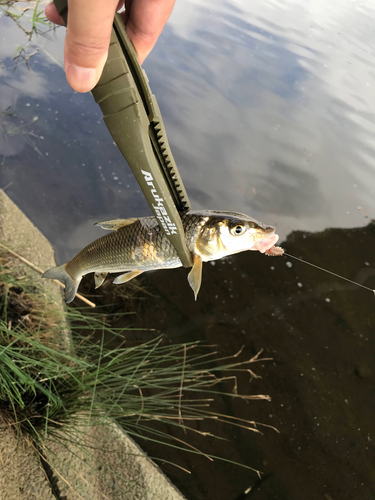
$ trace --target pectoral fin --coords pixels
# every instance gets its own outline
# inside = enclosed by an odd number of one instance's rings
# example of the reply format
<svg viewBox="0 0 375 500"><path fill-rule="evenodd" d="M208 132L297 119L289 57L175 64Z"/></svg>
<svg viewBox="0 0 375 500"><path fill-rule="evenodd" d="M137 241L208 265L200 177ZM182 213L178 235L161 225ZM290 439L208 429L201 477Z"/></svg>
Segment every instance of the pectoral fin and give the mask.
<svg viewBox="0 0 375 500"><path fill-rule="evenodd" d="M108 273L109 272L96 272L94 276L95 283L95 287L96 289L100 287L103 283Z"/></svg>
<svg viewBox="0 0 375 500"><path fill-rule="evenodd" d="M115 284L122 284L127 282L134 278L143 273L144 272L140 270L136 270L134 271L128 272L117 277L115 279L113 282Z"/></svg>
<svg viewBox="0 0 375 500"><path fill-rule="evenodd" d="M127 219L116 219L107 221L99 222L93 225L101 226L100 227L106 230L116 230L116 231L120 228L132 224L138 220L137 218L129 218Z"/></svg>
<svg viewBox="0 0 375 500"><path fill-rule="evenodd" d="M202 259L199 255L194 255L193 257L194 263L192 268L188 276L188 281L190 285L193 290L195 296L195 300L197 300L197 296L201 286L202 276Z"/></svg>

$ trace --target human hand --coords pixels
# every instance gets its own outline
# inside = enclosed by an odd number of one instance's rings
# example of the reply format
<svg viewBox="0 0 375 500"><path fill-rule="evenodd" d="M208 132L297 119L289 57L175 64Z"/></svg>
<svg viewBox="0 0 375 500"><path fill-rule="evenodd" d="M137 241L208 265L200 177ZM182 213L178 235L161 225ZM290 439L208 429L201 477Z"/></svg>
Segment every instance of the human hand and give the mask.
<svg viewBox="0 0 375 500"><path fill-rule="evenodd" d="M125 4L125 12L121 14L124 20L127 33L135 48L141 65L152 49L163 29L172 11L175 1L176 0L69 0L68 19L64 53L65 70L68 82L73 89L79 92L86 92L91 90L97 83L102 73L107 57L114 15ZM64 21L57 11L56 6L52 3L45 8L45 14L50 21L60 25L64 25Z"/></svg>

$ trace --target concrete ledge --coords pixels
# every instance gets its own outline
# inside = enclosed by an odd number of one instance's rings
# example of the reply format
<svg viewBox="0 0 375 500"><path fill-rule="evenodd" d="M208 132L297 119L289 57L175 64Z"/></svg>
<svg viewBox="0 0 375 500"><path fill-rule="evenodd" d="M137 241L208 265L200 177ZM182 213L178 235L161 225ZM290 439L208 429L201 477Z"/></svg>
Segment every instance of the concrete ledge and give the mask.
<svg viewBox="0 0 375 500"><path fill-rule="evenodd" d="M109 425L93 426L88 429L85 437L92 448L89 451L90 455L84 454L78 446L70 447L71 453L59 445L47 443L51 448L52 453L48 457L53 467L64 477L65 481L59 479L58 486L61 497L74 500L81 498L87 499L146 500L180 500L184 498L160 470L145 454L137 444L133 441L114 423L109 423ZM79 431L84 433L84 428Z"/></svg>
<svg viewBox="0 0 375 500"><path fill-rule="evenodd" d="M54 492L52 492L51 482L41 464L30 443L23 439L18 439L11 427L0 420L0 500L53 500L57 497L66 500L82 499L87 500L105 499L116 500L183 500L183 496L169 481L160 470L132 440L113 422L106 425L89 427L85 433L81 432L82 439L91 446L89 460L79 447L69 450L60 444L47 440L46 444L50 451L47 458L53 475ZM0 189L0 241L43 269L55 266L54 251L49 242L9 198ZM43 280L43 285L56 303L56 307L65 310L59 287L53 283ZM63 324L59 344L67 348L71 347L69 332ZM34 274L35 279L40 279L40 275L20 262L20 268L24 272Z"/></svg>
<svg viewBox="0 0 375 500"><path fill-rule="evenodd" d="M13 430L7 425L0 422L0 500L56 500L53 494L49 483L32 446L24 440L18 440Z"/></svg>

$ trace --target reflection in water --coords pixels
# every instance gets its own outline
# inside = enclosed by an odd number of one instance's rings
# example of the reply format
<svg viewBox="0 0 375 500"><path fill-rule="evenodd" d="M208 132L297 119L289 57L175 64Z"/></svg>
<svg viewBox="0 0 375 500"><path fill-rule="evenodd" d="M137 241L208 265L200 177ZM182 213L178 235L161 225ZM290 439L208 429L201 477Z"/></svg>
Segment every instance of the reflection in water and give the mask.
<svg viewBox="0 0 375 500"><path fill-rule="evenodd" d="M261 211L262 207L266 206L269 213L278 213L284 215L292 216L297 213L302 217L314 217L318 215L327 215L329 205L320 202L322 195L317 178L309 173L301 171L301 169L286 165L276 161L272 161L269 166L269 172L267 176L263 175L256 176L248 183L249 187L248 192L251 193L250 186L255 184L257 187L249 198L248 205L254 210Z"/></svg>
<svg viewBox="0 0 375 500"><path fill-rule="evenodd" d="M152 87L160 103L173 151L195 208L216 208L247 212L250 204L254 217L275 225L284 237L291 228L315 230L331 225L344 227L364 224L357 205L371 215L374 210L374 111L371 87L373 76L366 68L375 65L375 59L368 49L368 37L373 36L369 22L370 5L355 10L351 3L337 2L327 10L316 0L313 5L296 2L283 6L273 2L209 1L204 4L192 0L178 4L160 40L145 65ZM35 36L30 43L30 51L41 48L28 64L15 66L12 56L26 37L9 18L1 18L1 31L7 42L0 49L3 66L0 73L0 109L14 106L20 123L40 117L33 130L40 139L34 142L45 157L27 147L15 157L9 158L1 172L0 185L13 183L9 193L55 244L60 260L68 260L78 250L78 246L69 253L62 243L84 221L149 214L149 210L128 167L112 142L91 95L76 95L67 85L62 68L64 29L48 34L51 40ZM40 195L22 187L36 183ZM88 243L91 230L88 225L82 229ZM296 179L302 181L293 189Z"/></svg>
<svg viewBox="0 0 375 500"><path fill-rule="evenodd" d="M22 152L26 144L29 144L40 156L44 156L36 145L35 140L40 138L35 135L32 129L33 124L39 119L36 115L29 124L23 122L20 124L16 117L16 112L14 112L9 108L0 114L0 159L2 156L2 166L5 162L5 158L18 155Z"/></svg>
<svg viewBox="0 0 375 500"><path fill-rule="evenodd" d="M209 192L222 201L224 207L245 210L246 201L253 188L259 191L254 182L250 190L242 185L244 177L264 174L273 160L294 167L318 179L322 189L315 204L326 206L327 210L305 220L299 212L277 217L277 225L285 235L285 226L316 229L331 225L362 224L355 207L365 199L368 206L375 206L368 195L371 183L364 183L358 169L365 171L368 179L374 181L373 154L363 162L364 145L362 131L357 125L355 115L369 110L373 119L374 115L370 95L360 104L352 98L362 99L345 80L330 85L339 72L331 69L336 64L338 50L346 61L341 74L356 63L357 51L348 53L336 33L332 33L332 19L324 29L331 28L327 35L317 23L316 5L310 13L310 6L292 3L285 7L262 2L236 2L237 9L231 10L234 2L226 3L209 2L201 11L208 21L203 30L189 4L180 7L180 16L172 24L181 36L181 40L169 33L164 46L159 45L160 58L149 60L153 74L157 75L162 63L162 73L167 75L156 89L164 110L173 119L172 140L184 154L176 155L186 174L185 179L201 176L203 183L210 184ZM266 219L267 205L253 216ZM370 122L365 126L373 138L373 126ZM363 19L356 17L357 24L363 26ZM205 36L201 45L196 42ZM337 3L334 10L341 10ZM199 146L192 150L191 144ZM168 42L173 40L173 49Z"/></svg>
<svg viewBox="0 0 375 500"><path fill-rule="evenodd" d="M21 133L17 133L19 129L19 126L13 124L11 119L2 116L0 124L0 155L2 158L2 163L4 163L4 157L14 156L21 153L26 143L25 136ZM2 113L3 115L6 113Z"/></svg>

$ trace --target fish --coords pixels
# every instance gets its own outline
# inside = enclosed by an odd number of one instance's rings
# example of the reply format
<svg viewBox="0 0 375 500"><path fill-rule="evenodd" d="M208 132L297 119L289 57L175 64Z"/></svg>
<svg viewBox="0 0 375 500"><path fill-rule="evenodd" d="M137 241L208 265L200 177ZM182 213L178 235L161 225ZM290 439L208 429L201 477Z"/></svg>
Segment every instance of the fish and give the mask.
<svg viewBox="0 0 375 500"><path fill-rule="evenodd" d="M73 302L82 278L89 273L95 273L95 287L100 288L109 273L124 273L114 279L115 284L125 283L145 272L163 269L181 268L182 264L175 249L160 227L156 218L151 216L138 218L117 219L96 223L103 229L113 231L89 244L70 261L62 265L48 270L43 274L43 278L56 279L65 284L65 302ZM205 210L203 211L191 211L181 214L187 248L192 254L193 265L188 277L188 281L193 291L196 300L201 286L203 262L213 261L230 255L249 250L256 251L269 255L282 255L283 250L275 245L279 238L274 227L262 223L245 214L225 211Z"/></svg>

